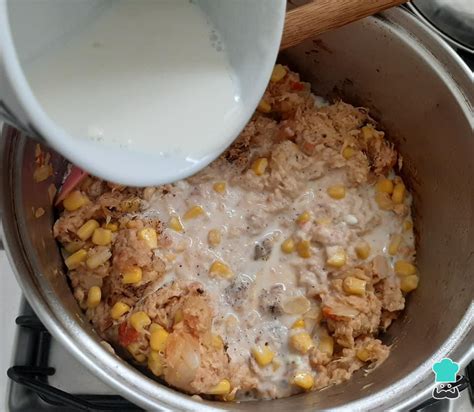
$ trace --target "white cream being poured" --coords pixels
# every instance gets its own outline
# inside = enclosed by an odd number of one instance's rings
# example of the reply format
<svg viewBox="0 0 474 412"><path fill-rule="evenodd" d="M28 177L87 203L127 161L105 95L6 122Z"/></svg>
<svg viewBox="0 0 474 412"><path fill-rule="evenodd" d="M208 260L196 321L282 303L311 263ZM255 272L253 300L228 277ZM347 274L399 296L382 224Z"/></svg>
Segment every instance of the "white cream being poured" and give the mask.
<svg viewBox="0 0 474 412"><path fill-rule="evenodd" d="M237 122L243 105L239 102L239 91L220 38L198 6L186 0L160 0L156 1L114 1L78 31L74 32L64 43L33 60L25 69L28 80L36 97L49 117L75 138L94 140L110 146L141 152L198 160L223 145L219 138L222 131L219 124L231 127L233 122Z"/></svg>

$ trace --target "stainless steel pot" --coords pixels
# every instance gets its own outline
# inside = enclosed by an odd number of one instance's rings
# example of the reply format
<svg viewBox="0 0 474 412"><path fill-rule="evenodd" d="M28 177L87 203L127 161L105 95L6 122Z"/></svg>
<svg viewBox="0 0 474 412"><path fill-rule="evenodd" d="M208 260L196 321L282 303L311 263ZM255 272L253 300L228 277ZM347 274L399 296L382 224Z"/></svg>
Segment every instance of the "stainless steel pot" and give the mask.
<svg viewBox="0 0 474 412"><path fill-rule="evenodd" d="M353 410L369 410L410 407L427 395L433 386L432 363L446 355L463 365L472 358L474 297L474 189L473 76L450 48L403 9L396 9L331 32L288 51L281 57L312 82L316 91L325 94L337 92L349 101L369 106L382 123L404 156L407 176L415 197L415 216L418 235L418 262L421 274L420 288L410 296L405 313L390 329L384 339L392 345L392 354L384 364L370 374L358 373L349 382L323 391L274 401L228 404L197 401L153 381L106 349L83 316L68 287L57 245L51 235L53 211L46 191L52 180L58 184L67 162L53 154L55 177L38 184L32 180L35 143L6 126L2 142L2 218L4 242L19 281L31 305L53 335L96 375L133 402L149 410L269 410L278 411L320 409L344 407ZM32 208L44 207L46 214L40 218L34 218Z"/></svg>

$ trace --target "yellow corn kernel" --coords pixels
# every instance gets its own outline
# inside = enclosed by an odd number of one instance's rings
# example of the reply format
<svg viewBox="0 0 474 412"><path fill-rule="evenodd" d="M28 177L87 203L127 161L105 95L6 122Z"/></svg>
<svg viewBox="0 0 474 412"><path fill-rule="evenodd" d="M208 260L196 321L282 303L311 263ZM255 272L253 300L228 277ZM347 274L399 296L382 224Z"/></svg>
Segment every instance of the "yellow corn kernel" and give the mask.
<svg viewBox="0 0 474 412"><path fill-rule="evenodd" d="M218 193L222 194L225 193L226 189L226 183L224 182L217 182L213 184L213 190Z"/></svg>
<svg viewBox="0 0 474 412"><path fill-rule="evenodd" d="M327 248L328 256L326 263L327 265L335 268L339 268L345 265L346 263L346 253L342 247L329 247Z"/></svg>
<svg viewBox="0 0 474 412"><path fill-rule="evenodd" d="M332 356L333 355L334 347L334 339L330 336L326 334L320 337L318 345L318 350L328 355L328 356Z"/></svg>
<svg viewBox="0 0 474 412"><path fill-rule="evenodd" d="M399 234L396 234L392 235L390 243L388 249L389 254L393 256L397 254L402 241L402 236Z"/></svg>
<svg viewBox="0 0 474 412"><path fill-rule="evenodd" d="M182 232L184 229L179 217L175 216L174 216L170 218L168 225L171 229L177 232Z"/></svg>
<svg viewBox="0 0 474 412"><path fill-rule="evenodd" d="M385 210L390 210L393 208L393 204L389 194L382 192L377 192L375 195L375 200L380 209Z"/></svg>
<svg viewBox="0 0 474 412"><path fill-rule="evenodd" d="M84 241L90 238L95 230L96 229L100 227L99 223L95 220L91 219L86 222L77 230L77 234L80 239Z"/></svg>
<svg viewBox="0 0 474 412"><path fill-rule="evenodd" d="M224 348L224 342L222 338L218 335L214 335L214 333L211 338L211 343L214 348L220 350Z"/></svg>
<svg viewBox="0 0 474 412"><path fill-rule="evenodd" d="M263 175L264 174L266 169L268 166L268 159L266 158L259 158L255 160L252 165L251 168L256 175L259 176Z"/></svg>
<svg viewBox="0 0 474 412"><path fill-rule="evenodd" d="M210 395L226 395L230 393L231 386L229 380L225 379L223 379L216 385L208 391L206 393Z"/></svg>
<svg viewBox="0 0 474 412"><path fill-rule="evenodd" d="M295 248L295 244L293 240L294 239L289 238L285 240L284 240L281 245L281 249L284 253L289 254L294 252Z"/></svg>
<svg viewBox="0 0 474 412"><path fill-rule="evenodd" d="M371 250L371 248L369 244L365 241L362 241L355 245L354 249L358 258L364 260L368 258L370 254Z"/></svg>
<svg viewBox="0 0 474 412"><path fill-rule="evenodd" d="M257 110L262 113L270 113L272 109L270 103L269 104L266 100L262 99L259 103L257 107Z"/></svg>
<svg viewBox="0 0 474 412"><path fill-rule="evenodd" d="M159 324L155 323L151 323L149 327L149 332L152 333L157 330L161 330L165 328Z"/></svg>
<svg viewBox="0 0 474 412"><path fill-rule="evenodd" d="M92 286L89 290L87 296L87 306L90 310L96 307L100 304L101 298L101 291L100 287L96 286Z"/></svg>
<svg viewBox="0 0 474 412"><path fill-rule="evenodd" d="M87 251L83 249L80 249L67 258L65 259L65 263L68 269L72 270L78 267L81 263L85 261L87 257Z"/></svg>
<svg viewBox="0 0 474 412"><path fill-rule="evenodd" d="M98 228L96 228L93 233L92 238L92 242L97 245L104 246L105 246L111 243L112 239L112 231L108 229Z"/></svg>
<svg viewBox="0 0 474 412"><path fill-rule="evenodd" d="M119 301L114 304L114 305L111 309L110 314L112 318L112 319L117 320L131 309L130 308L126 303Z"/></svg>
<svg viewBox="0 0 474 412"><path fill-rule="evenodd" d="M306 354L314 345L314 344L310 336L307 332L303 332L291 336L290 339L290 346L297 351L301 353Z"/></svg>
<svg viewBox="0 0 474 412"><path fill-rule="evenodd" d="M354 156L355 154L355 150L352 148L348 146L344 148L342 152L342 156L347 160L348 160Z"/></svg>
<svg viewBox="0 0 474 412"><path fill-rule="evenodd" d="M209 270L209 273L213 276L219 276L224 278L228 278L232 277L233 273L229 266L224 263L220 261L216 261L214 262L213 262Z"/></svg>
<svg viewBox="0 0 474 412"><path fill-rule="evenodd" d="M282 65L280 64L276 64L274 67L270 80L272 81L270 82L278 82L280 81L286 76L287 72L286 68Z"/></svg>
<svg viewBox="0 0 474 412"><path fill-rule="evenodd" d="M208 232L208 243L212 246L216 246L220 244L221 240L221 234L219 230L217 229L213 229Z"/></svg>
<svg viewBox="0 0 474 412"><path fill-rule="evenodd" d="M204 214L204 210L201 206L197 205L193 206L184 214L184 219L187 220L194 219Z"/></svg>
<svg viewBox="0 0 474 412"><path fill-rule="evenodd" d="M406 231L408 231L412 229L413 227L413 222L410 220L405 220L403 224L403 229Z"/></svg>
<svg viewBox="0 0 474 412"><path fill-rule="evenodd" d="M174 321L173 319L175 325L181 322L184 318L183 313L181 309L178 309L175 314L174 319Z"/></svg>
<svg viewBox="0 0 474 412"><path fill-rule="evenodd" d="M395 273L400 276L408 276L416 274L416 267L411 263L407 261L401 260L400 260L395 263L394 268Z"/></svg>
<svg viewBox="0 0 474 412"><path fill-rule="evenodd" d="M400 288L403 292L407 293L412 291L416 289L418 286L419 281L419 277L416 275L408 275L410 276L405 276L401 278L400 279Z"/></svg>
<svg viewBox="0 0 474 412"><path fill-rule="evenodd" d="M127 347L127 349L132 355L136 361L141 363L145 361L146 360L146 356L140 350L139 343L134 342L134 343L129 344Z"/></svg>
<svg viewBox="0 0 474 412"><path fill-rule="evenodd" d="M323 226L328 225L333 221L328 217L320 217L315 220L318 225L322 225Z"/></svg>
<svg viewBox="0 0 474 412"><path fill-rule="evenodd" d="M169 336L169 334L165 329L161 328L162 329L157 329L151 332L150 339L150 346L152 350L159 352L164 352L166 348L167 341Z"/></svg>
<svg viewBox="0 0 474 412"><path fill-rule="evenodd" d="M305 323L304 319L299 319L295 321L291 327L293 329L303 328L305 327Z"/></svg>
<svg viewBox="0 0 474 412"><path fill-rule="evenodd" d="M71 254L76 252L80 249L81 249L84 244L80 241L73 241L69 243L65 245L64 244L64 248L68 253L72 253Z"/></svg>
<svg viewBox="0 0 474 412"><path fill-rule="evenodd" d="M363 127L362 128L362 134L365 141L366 142L367 142L375 136L375 130L373 126L371 125L367 125Z"/></svg>
<svg viewBox="0 0 474 412"><path fill-rule="evenodd" d="M112 232L117 232L119 227L117 223L110 223L110 222L103 225L104 228L111 231Z"/></svg>
<svg viewBox="0 0 474 412"><path fill-rule="evenodd" d="M132 198L124 200L120 203L120 209L122 212L126 212L130 213L137 212L140 208L141 204L141 200L138 198Z"/></svg>
<svg viewBox="0 0 474 412"><path fill-rule="evenodd" d="M259 366L264 367L272 362L273 358L274 358L275 354L270 348L268 345L264 345L263 347L259 346L255 346L252 350L252 354L255 360Z"/></svg>
<svg viewBox="0 0 474 412"><path fill-rule="evenodd" d="M346 194L346 190L345 190L344 186L338 185L334 185L336 186L332 186L327 189L327 192L330 197L334 199L339 200L344 198Z"/></svg>
<svg viewBox="0 0 474 412"><path fill-rule="evenodd" d="M343 289L347 294L358 295L364 295L366 291L366 286L367 282L365 281L352 276L347 276L343 281L342 285Z"/></svg>
<svg viewBox="0 0 474 412"><path fill-rule="evenodd" d="M151 228L142 228L138 233L138 238L144 241L150 249L156 249L158 246L157 233L155 229Z"/></svg>
<svg viewBox="0 0 474 412"><path fill-rule="evenodd" d="M281 364L279 360L277 359L273 359L272 364L272 368L274 372L278 370L281 366Z"/></svg>
<svg viewBox="0 0 474 412"><path fill-rule="evenodd" d="M307 240L302 240L296 245L296 249L299 256L303 258L308 258L312 255L310 247L310 242Z"/></svg>
<svg viewBox="0 0 474 412"><path fill-rule="evenodd" d="M365 362L369 360L371 356L369 352L366 348L361 348L357 350L356 354L357 358L363 362Z"/></svg>
<svg viewBox="0 0 474 412"><path fill-rule="evenodd" d="M112 255L110 251L111 250L106 249L101 251L94 254L87 259L86 264L89 269L95 269L109 260Z"/></svg>
<svg viewBox="0 0 474 412"><path fill-rule="evenodd" d="M305 390L309 390L313 387L314 383L314 379L312 375L310 373L306 372L299 372L297 373L296 373L292 380L292 384L293 384Z"/></svg>
<svg viewBox="0 0 474 412"><path fill-rule="evenodd" d="M64 208L68 211L74 211L80 208L85 205L88 201L88 198L84 195L78 190L75 190L66 196L64 200L63 199L63 204Z"/></svg>
<svg viewBox="0 0 474 412"><path fill-rule="evenodd" d="M148 367L154 375L158 377L162 375L164 370L162 359L160 353L155 351L150 351L150 353L148 359Z"/></svg>
<svg viewBox="0 0 474 412"><path fill-rule="evenodd" d="M404 184L402 183L397 183L394 188L393 191L392 196L392 200L395 204L399 204L403 203L405 196L406 189Z"/></svg>
<svg viewBox="0 0 474 412"><path fill-rule="evenodd" d="M125 284L134 284L139 282L143 279L142 278L143 273L141 268L137 266L133 266L125 271L122 275L122 283Z"/></svg>
<svg viewBox="0 0 474 412"><path fill-rule="evenodd" d="M299 224L304 224L310 221L311 219L311 215L309 211L305 211L297 217L296 222Z"/></svg>
<svg viewBox="0 0 474 412"><path fill-rule="evenodd" d="M143 311L139 311L132 314L129 319L130 325L138 332L142 331L144 327L145 327L151 324L151 320L149 316Z"/></svg>
<svg viewBox="0 0 474 412"><path fill-rule="evenodd" d="M391 194L392 193L394 188L393 181L389 179L385 178L380 180L376 183L376 189L379 193L380 192Z"/></svg>

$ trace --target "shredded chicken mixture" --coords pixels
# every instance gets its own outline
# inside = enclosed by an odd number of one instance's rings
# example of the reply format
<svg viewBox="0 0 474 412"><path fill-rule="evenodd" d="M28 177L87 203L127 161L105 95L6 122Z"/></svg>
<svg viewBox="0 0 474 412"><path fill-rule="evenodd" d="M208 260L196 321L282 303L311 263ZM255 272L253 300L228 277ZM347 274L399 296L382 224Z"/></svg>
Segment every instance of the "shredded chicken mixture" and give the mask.
<svg viewBox="0 0 474 412"><path fill-rule="evenodd" d="M389 355L389 349L379 337L404 308L406 294L418 286L418 275L414 263L415 250L410 210L411 198L397 172L401 159L365 109L338 101L328 106L313 96L308 85L287 68L278 64L256 113L234 144L218 159L199 174L175 184L139 189L119 186L85 175L85 179L72 176L75 187L63 186L60 216L54 226L54 234L64 249L65 261L75 298L101 337L113 344L115 349L170 385L188 393L231 401L238 400L286 397L303 391L316 390L348 380L357 369L378 367Z"/></svg>

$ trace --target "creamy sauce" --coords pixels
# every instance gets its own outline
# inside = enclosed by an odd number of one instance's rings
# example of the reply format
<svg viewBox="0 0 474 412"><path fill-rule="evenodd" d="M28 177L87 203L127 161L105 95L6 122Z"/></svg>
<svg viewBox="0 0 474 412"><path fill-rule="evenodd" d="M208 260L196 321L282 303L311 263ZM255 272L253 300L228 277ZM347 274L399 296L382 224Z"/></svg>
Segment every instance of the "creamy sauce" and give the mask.
<svg viewBox="0 0 474 412"><path fill-rule="evenodd" d="M201 158L221 145L222 127L230 128L238 119L243 107L239 100L239 91L219 36L198 6L186 0L160 0L156 1L117 1L103 10L79 32L74 33L64 44L49 50L26 66L27 77L34 93L47 114L73 137L92 140L136 151L153 151L161 155L178 155L192 160Z"/></svg>

